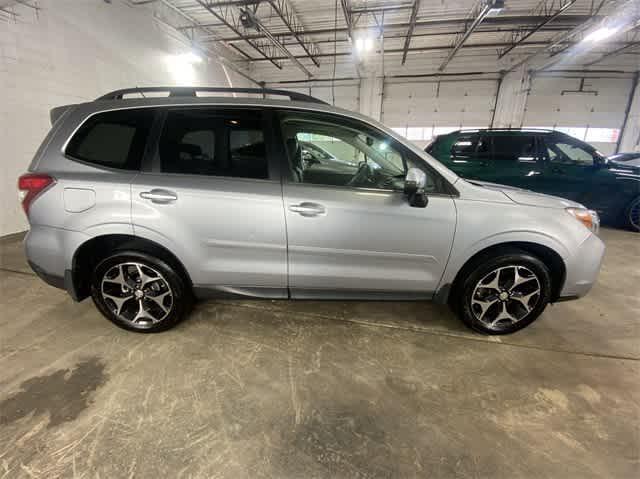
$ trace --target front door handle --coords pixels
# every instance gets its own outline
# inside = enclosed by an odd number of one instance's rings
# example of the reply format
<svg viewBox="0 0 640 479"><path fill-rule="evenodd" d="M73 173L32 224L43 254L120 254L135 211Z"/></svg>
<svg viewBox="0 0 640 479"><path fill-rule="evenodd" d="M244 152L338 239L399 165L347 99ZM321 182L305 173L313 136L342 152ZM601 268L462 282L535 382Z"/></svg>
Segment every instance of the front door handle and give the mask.
<svg viewBox="0 0 640 479"><path fill-rule="evenodd" d="M319 204L310 202L303 202L299 204L290 205L289 208L290 211L297 213L305 217L314 217L324 215L327 213L325 207Z"/></svg>
<svg viewBox="0 0 640 479"><path fill-rule="evenodd" d="M171 191L162 189L151 189L153 190L141 192L140 195L141 198L150 200L154 203L165 204L173 202L177 200L177 194Z"/></svg>

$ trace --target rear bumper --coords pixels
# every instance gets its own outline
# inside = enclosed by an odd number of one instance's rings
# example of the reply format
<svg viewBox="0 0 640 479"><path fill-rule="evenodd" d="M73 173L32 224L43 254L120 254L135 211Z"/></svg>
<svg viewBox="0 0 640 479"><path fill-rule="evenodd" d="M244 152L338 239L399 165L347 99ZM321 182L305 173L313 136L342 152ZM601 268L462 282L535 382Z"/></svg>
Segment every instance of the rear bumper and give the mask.
<svg viewBox="0 0 640 479"><path fill-rule="evenodd" d="M77 232L44 226L32 225L24 240L25 253L31 269L46 283L57 288L65 289L74 300L79 300L72 280L71 267L73 253L82 242L86 239L86 235Z"/></svg>
<svg viewBox="0 0 640 479"><path fill-rule="evenodd" d="M32 261L28 261L28 263L31 268L36 274L36 275L46 283L54 287L61 289L66 289L65 287L64 276L60 276L49 273L45 271L39 266Z"/></svg>
<svg viewBox="0 0 640 479"><path fill-rule="evenodd" d="M597 280L604 255L605 250L605 246L601 239L595 234L591 234L575 251L573 255L566 260L566 274L565 283L561 291L559 301L575 299L579 298L587 294L591 289Z"/></svg>

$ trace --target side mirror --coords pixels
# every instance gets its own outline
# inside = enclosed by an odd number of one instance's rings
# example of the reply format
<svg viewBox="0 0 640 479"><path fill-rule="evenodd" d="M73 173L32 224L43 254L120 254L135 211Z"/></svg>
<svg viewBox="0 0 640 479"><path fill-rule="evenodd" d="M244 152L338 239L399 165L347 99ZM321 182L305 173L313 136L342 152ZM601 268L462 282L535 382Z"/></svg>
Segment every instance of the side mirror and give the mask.
<svg viewBox="0 0 640 479"><path fill-rule="evenodd" d="M424 190L426 183L426 174L421 169L415 168L410 168L405 178L404 192L408 198L409 204L414 207L419 207L423 208L427 206L428 200Z"/></svg>

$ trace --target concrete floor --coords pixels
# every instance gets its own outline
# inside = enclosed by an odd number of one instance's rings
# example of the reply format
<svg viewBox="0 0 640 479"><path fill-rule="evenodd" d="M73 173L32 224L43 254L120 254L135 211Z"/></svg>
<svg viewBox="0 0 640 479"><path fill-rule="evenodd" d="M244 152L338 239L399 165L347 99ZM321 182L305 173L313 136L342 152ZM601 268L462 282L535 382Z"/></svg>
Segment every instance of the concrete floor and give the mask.
<svg viewBox="0 0 640 479"><path fill-rule="evenodd" d="M469 332L444 308L425 303L218 301L199 304L191 318L172 331L156 336L124 332L102 318L89 301L79 304L33 276L24 261L19 240L1 240L0 254L0 478L117 477L165 478L194 477L361 478L365 477L640 478L640 236L625 231L603 230L608 249L599 284L581 301L553 305L534 325L509 337L491 338Z"/></svg>

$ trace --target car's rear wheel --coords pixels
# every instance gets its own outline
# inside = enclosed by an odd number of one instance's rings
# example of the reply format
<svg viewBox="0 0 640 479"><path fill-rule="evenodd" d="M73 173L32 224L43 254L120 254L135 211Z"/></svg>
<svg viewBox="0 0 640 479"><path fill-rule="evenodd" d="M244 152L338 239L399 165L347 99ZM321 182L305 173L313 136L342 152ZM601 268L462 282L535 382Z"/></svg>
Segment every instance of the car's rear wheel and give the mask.
<svg viewBox="0 0 640 479"><path fill-rule="evenodd" d="M627 225L632 231L640 232L640 196L638 196L629 204L625 212L625 217Z"/></svg>
<svg viewBox="0 0 640 479"><path fill-rule="evenodd" d="M533 322L546 308L551 296L551 276L547 267L538 258L518 249L511 249L490 258L483 258L470 267L461 285L457 311L464 322L474 330L487 334L508 334L523 328Z"/></svg>
<svg viewBox="0 0 640 479"><path fill-rule="evenodd" d="M179 273L168 264L150 255L133 251L123 251L106 258L97 265L92 276L91 293L95 304L102 314L115 324L125 329L145 333L164 331L175 325L187 315L191 304L189 292L186 283Z"/></svg>

